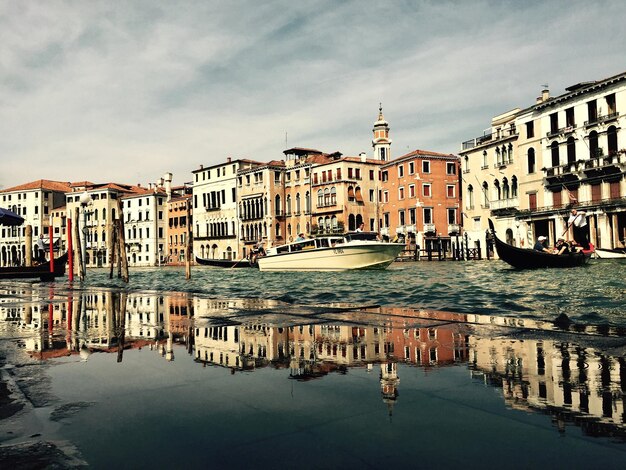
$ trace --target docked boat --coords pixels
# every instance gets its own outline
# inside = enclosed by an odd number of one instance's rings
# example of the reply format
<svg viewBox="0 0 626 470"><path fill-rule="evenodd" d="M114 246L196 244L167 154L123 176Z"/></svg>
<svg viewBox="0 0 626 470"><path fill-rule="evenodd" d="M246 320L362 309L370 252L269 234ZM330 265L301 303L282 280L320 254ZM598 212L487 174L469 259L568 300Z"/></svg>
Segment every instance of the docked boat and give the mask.
<svg viewBox="0 0 626 470"><path fill-rule="evenodd" d="M577 267L586 264L589 260L593 251L593 246L588 250L580 252L563 254L559 255L537 251L533 249L519 248L508 244L498 238L495 232L493 222L489 219L489 226L494 239L495 245L499 258L517 269L557 268Z"/></svg>
<svg viewBox="0 0 626 470"><path fill-rule="evenodd" d="M385 242L377 239L377 234L373 232L350 232L344 235L322 236L301 241L297 241L268 249L266 255L258 258L259 271L339 271L357 269L385 269L394 261L405 246L403 243L395 243Z"/></svg>
<svg viewBox="0 0 626 470"><path fill-rule="evenodd" d="M617 259L619 258L626 259L626 249L622 248L613 249L609 249L595 248L595 257L599 259Z"/></svg>
<svg viewBox="0 0 626 470"><path fill-rule="evenodd" d="M36 279L38 278L43 281L49 281L54 280L55 277L61 277L65 275L65 267L67 262L68 254L66 253L63 255L54 259L53 264L54 271L50 272L50 263L46 262L33 266L16 266L0 267L0 280L13 279Z"/></svg>
<svg viewBox="0 0 626 470"><path fill-rule="evenodd" d="M256 263L247 258L238 260L218 259L212 259L202 258L196 255L195 258L197 264L206 266L210 266L226 268L245 268L256 267Z"/></svg>

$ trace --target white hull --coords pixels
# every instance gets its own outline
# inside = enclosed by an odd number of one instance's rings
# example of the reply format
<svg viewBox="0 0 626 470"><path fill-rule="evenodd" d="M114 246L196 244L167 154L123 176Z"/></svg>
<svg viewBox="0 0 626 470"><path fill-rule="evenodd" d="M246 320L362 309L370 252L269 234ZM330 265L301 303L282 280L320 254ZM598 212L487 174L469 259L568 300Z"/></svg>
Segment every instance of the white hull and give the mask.
<svg viewBox="0 0 626 470"><path fill-rule="evenodd" d="M610 250L595 248L595 257L601 259L611 259L626 258L626 250Z"/></svg>
<svg viewBox="0 0 626 470"><path fill-rule="evenodd" d="M393 262L404 247L404 244L386 243L367 243L339 245L334 247L320 248L277 254L259 258L258 263L260 271L339 271L357 269L385 269Z"/></svg>

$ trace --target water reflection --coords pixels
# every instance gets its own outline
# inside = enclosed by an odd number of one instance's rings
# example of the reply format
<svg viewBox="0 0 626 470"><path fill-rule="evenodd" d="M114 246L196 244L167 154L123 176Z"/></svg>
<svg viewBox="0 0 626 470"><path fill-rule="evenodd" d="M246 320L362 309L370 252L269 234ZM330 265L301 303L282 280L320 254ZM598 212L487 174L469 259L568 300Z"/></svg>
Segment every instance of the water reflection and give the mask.
<svg viewBox="0 0 626 470"><path fill-rule="evenodd" d="M227 368L233 373L269 368L289 370L289 379L300 381L319 380L330 374L344 374L355 367L379 374L381 400L392 410L401 393L401 374L412 368L427 370L465 363L470 372L468 380L481 380L487 385L501 390L504 402L510 408L549 414L559 432L563 432L567 423L575 423L588 435L607 436L623 440L626 435L625 413L626 361L621 353L624 337L623 330L495 316L469 315L420 309L368 307L340 304L298 306L260 299L218 300L185 293L131 293L111 290L51 291L43 298L29 286L0 291L1 334L3 338L14 338L20 348L33 358L43 360L68 356L84 361L95 353L109 353L122 363L124 350L148 347L167 361L192 360L200 365Z"/></svg>

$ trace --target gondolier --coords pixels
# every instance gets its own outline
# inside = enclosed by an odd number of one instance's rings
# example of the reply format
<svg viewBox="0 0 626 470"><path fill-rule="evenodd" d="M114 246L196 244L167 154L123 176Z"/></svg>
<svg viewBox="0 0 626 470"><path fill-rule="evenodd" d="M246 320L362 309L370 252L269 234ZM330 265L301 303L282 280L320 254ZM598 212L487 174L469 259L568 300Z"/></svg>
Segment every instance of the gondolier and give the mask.
<svg viewBox="0 0 626 470"><path fill-rule="evenodd" d="M585 250L589 250L589 242L587 234L587 228L586 213L582 211L578 211L575 209L571 209L571 214L568 220L568 228L572 226L573 232L573 237L576 242Z"/></svg>

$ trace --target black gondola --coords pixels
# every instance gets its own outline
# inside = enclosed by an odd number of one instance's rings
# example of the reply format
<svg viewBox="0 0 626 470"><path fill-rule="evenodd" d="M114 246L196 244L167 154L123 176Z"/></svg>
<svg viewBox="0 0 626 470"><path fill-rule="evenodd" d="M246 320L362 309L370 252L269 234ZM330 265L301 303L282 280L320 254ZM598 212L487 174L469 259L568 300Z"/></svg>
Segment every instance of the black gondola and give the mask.
<svg viewBox="0 0 626 470"><path fill-rule="evenodd" d="M55 277L61 277L65 275L65 267L67 262L68 254L66 253L63 255L54 259L54 272L50 272L50 264L47 262L34 266L16 266L0 267L0 279L34 279L38 278L43 281L49 281L54 280Z"/></svg>
<svg viewBox="0 0 626 470"><path fill-rule="evenodd" d="M530 249L517 248L502 241L496 235L493 222L489 219L489 226L492 233L499 258L517 269L557 268L564 268L581 266L587 263L591 256L593 249L575 253L570 253L559 255L551 254Z"/></svg>
<svg viewBox="0 0 626 470"><path fill-rule="evenodd" d="M196 255L196 263L200 265L211 266L226 268L246 268L257 267L256 263L252 263L249 259L234 260L220 259L211 259L201 258Z"/></svg>

